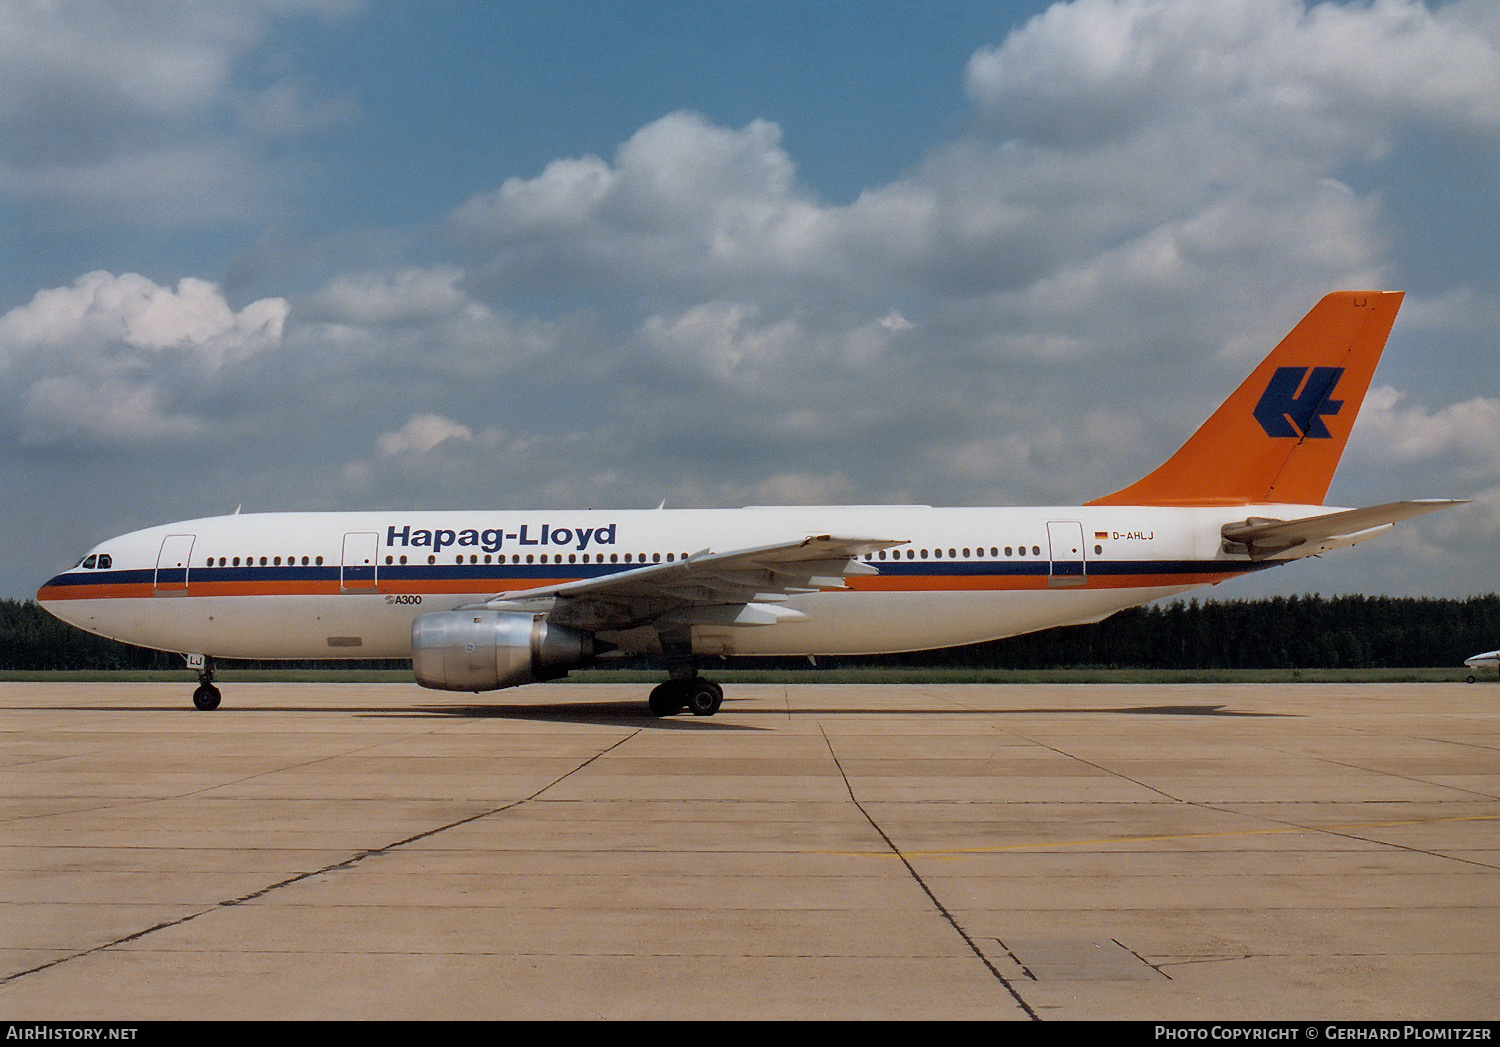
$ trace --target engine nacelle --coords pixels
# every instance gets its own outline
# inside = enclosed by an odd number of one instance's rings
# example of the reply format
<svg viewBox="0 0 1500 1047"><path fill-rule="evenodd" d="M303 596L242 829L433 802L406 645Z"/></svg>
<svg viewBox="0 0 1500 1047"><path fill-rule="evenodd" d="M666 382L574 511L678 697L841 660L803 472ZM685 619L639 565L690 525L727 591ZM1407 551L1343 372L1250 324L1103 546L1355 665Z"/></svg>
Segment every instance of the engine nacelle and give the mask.
<svg viewBox="0 0 1500 1047"><path fill-rule="evenodd" d="M569 669L589 663L595 658L594 637L589 633L548 623L543 617L523 612L482 609L427 613L415 619L412 626L412 665L418 683L429 688L457 691L485 691L536 682L565 675Z"/></svg>

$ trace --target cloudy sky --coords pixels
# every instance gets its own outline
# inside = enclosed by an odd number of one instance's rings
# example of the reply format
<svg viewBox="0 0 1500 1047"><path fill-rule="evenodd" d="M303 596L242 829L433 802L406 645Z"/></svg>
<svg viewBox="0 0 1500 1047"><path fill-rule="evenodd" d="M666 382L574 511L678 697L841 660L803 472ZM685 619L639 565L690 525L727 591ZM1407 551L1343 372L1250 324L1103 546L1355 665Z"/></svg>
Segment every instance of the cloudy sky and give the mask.
<svg viewBox="0 0 1500 1047"><path fill-rule="evenodd" d="M1500 9L1493 1L1107 0L968 2L930 0L477 2L0 0L0 480L4 485L0 595L21 598L99 539L141 526L236 509L728 506L773 503L1071 504L1125 486L1167 456L1323 293L1340 288L1403 288L1408 297L1329 500L1345 506L1432 495L1476 500L1375 543L1213 591L1220 598L1303 591L1466 595L1500 586Z"/></svg>

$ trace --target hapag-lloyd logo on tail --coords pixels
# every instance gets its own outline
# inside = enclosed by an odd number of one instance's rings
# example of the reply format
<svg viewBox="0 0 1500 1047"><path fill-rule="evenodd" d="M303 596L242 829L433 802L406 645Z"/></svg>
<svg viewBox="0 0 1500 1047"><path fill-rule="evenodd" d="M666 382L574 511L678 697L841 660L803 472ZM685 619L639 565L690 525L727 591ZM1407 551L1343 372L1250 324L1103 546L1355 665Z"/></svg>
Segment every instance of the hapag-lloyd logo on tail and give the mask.
<svg viewBox="0 0 1500 1047"><path fill-rule="evenodd" d="M1343 401L1330 398L1345 369L1341 367L1278 367L1252 413L1269 437L1329 439L1333 435L1323 421L1323 417L1337 415L1343 406Z"/></svg>

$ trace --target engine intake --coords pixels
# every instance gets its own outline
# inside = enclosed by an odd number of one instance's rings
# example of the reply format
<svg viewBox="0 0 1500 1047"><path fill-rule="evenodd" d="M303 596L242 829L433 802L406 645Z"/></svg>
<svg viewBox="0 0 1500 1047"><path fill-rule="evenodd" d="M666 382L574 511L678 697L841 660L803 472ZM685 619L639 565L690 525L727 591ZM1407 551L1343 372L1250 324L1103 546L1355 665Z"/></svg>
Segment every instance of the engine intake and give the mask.
<svg viewBox="0 0 1500 1047"><path fill-rule="evenodd" d="M596 655L593 634L549 623L543 617L524 612L481 609L424 614L415 619L412 626L412 666L418 683L427 688L473 692L510 687L565 676L568 670L591 662Z"/></svg>

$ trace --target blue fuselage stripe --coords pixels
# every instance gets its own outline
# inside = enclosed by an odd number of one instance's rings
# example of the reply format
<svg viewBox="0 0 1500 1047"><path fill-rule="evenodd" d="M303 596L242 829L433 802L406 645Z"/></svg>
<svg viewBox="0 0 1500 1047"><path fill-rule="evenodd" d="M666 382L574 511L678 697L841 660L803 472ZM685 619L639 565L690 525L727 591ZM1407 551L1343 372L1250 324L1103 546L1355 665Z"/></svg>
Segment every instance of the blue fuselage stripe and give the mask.
<svg viewBox="0 0 1500 1047"><path fill-rule="evenodd" d="M915 579L925 577L970 577L983 578L1067 576L1127 578L1131 576L1157 577L1219 575L1227 577L1274 566L1278 562L1167 560L1095 560L1085 563L1053 562L1041 558L1024 561L895 561L874 563L882 576ZM376 568L380 582L407 584L469 582L493 583L497 591L533 580L593 579L640 568L646 564L585 564L581 563L469 564L381 564ZM295 566L191 567L188 573L188 585L217 583L274 585L293 583L334 584L351 579L350 570L337 565ZM50 579L44 588L64 589L77 586L152 586L164 580L182 582L180 569L174 569L170 576L150 570L74 570ZM363 581L370 578L367 567L363 569Z"/></svg>

